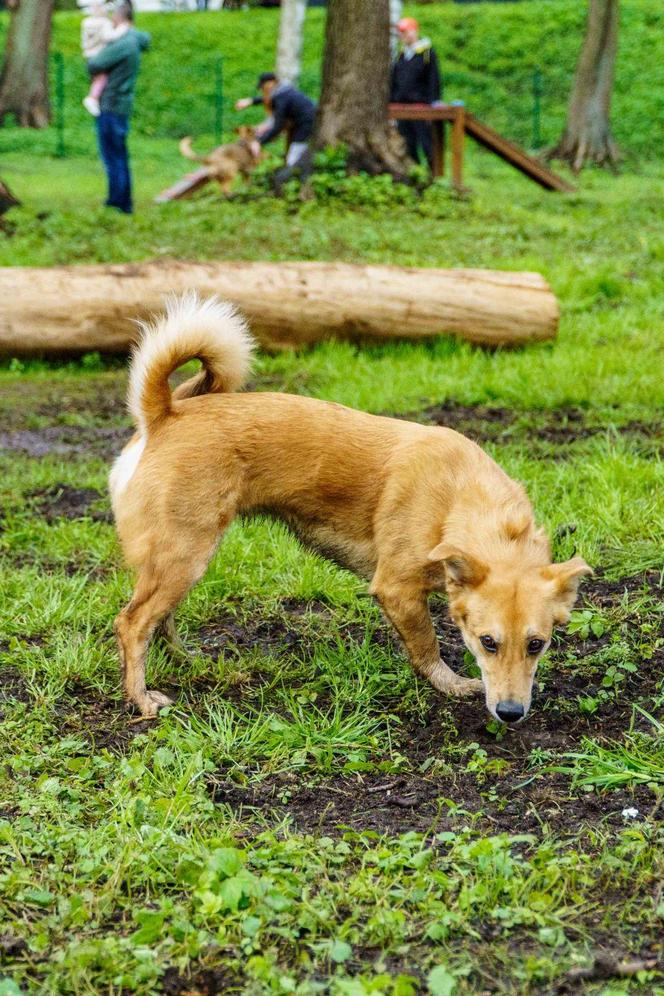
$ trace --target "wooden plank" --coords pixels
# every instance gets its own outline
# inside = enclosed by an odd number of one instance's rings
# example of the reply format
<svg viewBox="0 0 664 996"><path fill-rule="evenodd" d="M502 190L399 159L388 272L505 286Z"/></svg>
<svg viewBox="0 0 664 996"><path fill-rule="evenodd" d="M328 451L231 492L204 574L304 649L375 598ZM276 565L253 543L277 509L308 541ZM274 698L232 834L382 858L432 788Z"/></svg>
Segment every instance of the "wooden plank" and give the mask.
<svg viewBox="0 0 664 996"><path fill-rule="evenodd" d="M397 120L453 121L457 105L443 104L415 104L389 103L389 118Z"/></svg>
<svg viewBox="0 0 664 996"><path fill-rule="evenodd" d="M169 188L160 193L155 199L155 203L163 203L185 198L191 195L207 183L211 178L210 170L206 168L202 168L185 175L182 179Z"/></svg>
<svg viewBox="0 0 664 996"><path fill-rule="evenodd" d="M465 119L465 126L467 133L481 145L501 158L546 189L562 192L569 192L574 191L575 187L552 171L537 159L531 156L514 143L506 139L472 114L466 112Z"/></svg>

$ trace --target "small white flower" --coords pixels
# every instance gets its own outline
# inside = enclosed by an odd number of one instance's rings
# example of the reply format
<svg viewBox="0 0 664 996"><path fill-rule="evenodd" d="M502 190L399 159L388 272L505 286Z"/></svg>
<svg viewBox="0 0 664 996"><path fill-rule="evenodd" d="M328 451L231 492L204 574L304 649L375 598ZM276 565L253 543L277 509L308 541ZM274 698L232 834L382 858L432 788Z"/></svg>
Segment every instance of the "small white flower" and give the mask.
<svg viewBox="0 0 664 996"><path fill-rule="evenodd" d="M622 817L629 819L636 819L639 815L639 810L634 807L629 807L622 810Z"/></svg>

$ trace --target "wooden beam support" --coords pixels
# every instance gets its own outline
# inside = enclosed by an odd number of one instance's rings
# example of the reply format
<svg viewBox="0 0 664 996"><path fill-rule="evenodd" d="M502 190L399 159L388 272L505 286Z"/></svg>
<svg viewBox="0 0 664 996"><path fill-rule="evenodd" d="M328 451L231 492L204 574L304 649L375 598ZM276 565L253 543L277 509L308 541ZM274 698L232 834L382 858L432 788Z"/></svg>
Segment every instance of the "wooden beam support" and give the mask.
<svg viewBox="0 0 664 996"><path fill-rule="evenodd" d="M455 114L452 127L452 183L457 192L462 192L463 188L463 167L464 147L465 125L465 109L462 105L455 107Z"/></svg>

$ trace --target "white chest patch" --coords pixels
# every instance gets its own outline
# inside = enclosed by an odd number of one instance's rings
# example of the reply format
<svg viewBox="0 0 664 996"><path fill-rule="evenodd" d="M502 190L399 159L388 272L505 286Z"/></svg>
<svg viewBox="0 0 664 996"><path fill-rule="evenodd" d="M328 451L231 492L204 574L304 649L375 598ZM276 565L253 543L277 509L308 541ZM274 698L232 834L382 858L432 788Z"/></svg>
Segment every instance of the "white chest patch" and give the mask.
<svg viewBox="0 0 664 996"><path fill-rule="evenodd" d="M141 436L134 442L128 444L114 463L109 476L109 486L113 508L124 492L137 468L146 444L146 439Z"/></svg>

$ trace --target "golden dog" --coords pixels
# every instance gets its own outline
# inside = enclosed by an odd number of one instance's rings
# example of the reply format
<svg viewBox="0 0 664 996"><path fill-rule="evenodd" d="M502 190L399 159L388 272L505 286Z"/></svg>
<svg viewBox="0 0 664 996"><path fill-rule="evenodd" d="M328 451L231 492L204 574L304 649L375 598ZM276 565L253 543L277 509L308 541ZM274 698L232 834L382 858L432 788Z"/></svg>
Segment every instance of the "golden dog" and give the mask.
<svg viewBox="0 0 664 996"><path fill-rule="evenodd" d="M206 155L197 155L193 150L190 136L184 137L179 144L180 152L184 157L208 166L210 176L218 182L224 194L230 193L232 184L236 176L240 173L246 180L260 161L262 156L261 152L256 150L255 130L249 126L240 126L237 130L239 137L237 141L222 146Z"/></svg>
<svg viewBox="0 0 664 996"><path fill-rule="evenodd" d="M113 466L110 483L115 520L127 562L138 572L134 595L115 622L127 698L148 718L171 701L162 693L146 689L145 666L148 643L158 625L175 642L172 612L204 572L225 529L237 515L271 515L283 521L307 545L370 581L370 590L402 639L414 669L443 694L467 696L484 690L489 711L504 722L520 721L528 712L537 663L550 642L553 625L567 622L581 577L592 571L581 557L553 565L546 535L536 527L526 493L478 445L452 430L366 414L334 403L277 393L235 393L248 375L253 344L242 319L229 305L188 295L169 304L165 317L145 329L130 372L129 406L138 430ZM430 592L447 590L450 613L481 668L482 681L457 675L442 659L427 603ZM192 357L202 361L203 371L171 393L168 375Z"/></svg>

